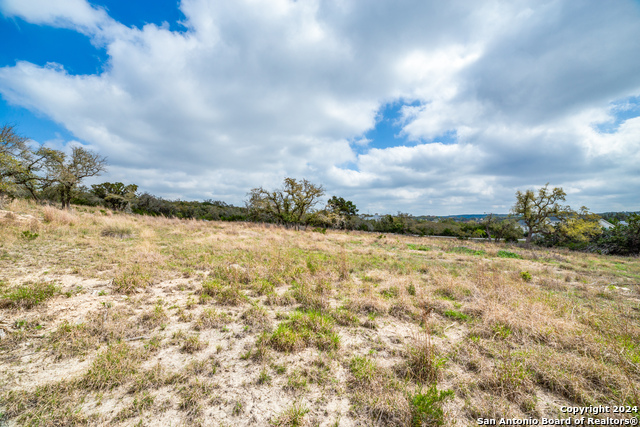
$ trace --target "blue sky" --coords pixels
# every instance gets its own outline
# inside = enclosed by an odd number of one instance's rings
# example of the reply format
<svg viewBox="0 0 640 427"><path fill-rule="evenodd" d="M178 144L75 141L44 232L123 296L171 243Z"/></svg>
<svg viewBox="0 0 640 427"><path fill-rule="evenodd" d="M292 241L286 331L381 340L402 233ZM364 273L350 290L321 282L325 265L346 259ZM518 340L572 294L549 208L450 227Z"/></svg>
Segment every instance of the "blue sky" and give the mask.
<svg viewBox="0 0 640 427"><path fill-rule="evenodd" d="M595 211L640 210L640 44L640 4L635 1L563 1L479 2L379 1L374 9L363 0L241 0L230 2L207 0L108 1L64 0L0 0L0 39L7 41L0 46L0 121L16 124L21 133L39 143L63 149L80 143L109 157L109 172L97 179L137 183L142 190L173 199L220 199L240 205L250 187L276 187L286 175L322 183L329 193L352 199L362 211L444 215L466 212L508 212L516 191L542 185L563 186L572 206L586 205Z"/></svg>

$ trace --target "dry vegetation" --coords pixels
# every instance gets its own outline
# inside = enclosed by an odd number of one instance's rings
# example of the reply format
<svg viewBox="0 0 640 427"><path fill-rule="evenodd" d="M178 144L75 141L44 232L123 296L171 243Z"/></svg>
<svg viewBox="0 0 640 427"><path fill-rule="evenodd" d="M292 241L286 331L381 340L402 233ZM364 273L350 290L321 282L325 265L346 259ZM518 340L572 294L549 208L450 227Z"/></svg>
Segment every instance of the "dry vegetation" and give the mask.
<svg viewBox="0 0 640 427"><path fill-rule="evenodd" d="M640 259L530 249L468 241L361 233L297 231L249 223L220 223L122 215L97 209L76 207L71 213L15 200L0 215L0 415L11 425L310 425L474 425L476 417L559 417L561 405L640 405Z"/></svg>

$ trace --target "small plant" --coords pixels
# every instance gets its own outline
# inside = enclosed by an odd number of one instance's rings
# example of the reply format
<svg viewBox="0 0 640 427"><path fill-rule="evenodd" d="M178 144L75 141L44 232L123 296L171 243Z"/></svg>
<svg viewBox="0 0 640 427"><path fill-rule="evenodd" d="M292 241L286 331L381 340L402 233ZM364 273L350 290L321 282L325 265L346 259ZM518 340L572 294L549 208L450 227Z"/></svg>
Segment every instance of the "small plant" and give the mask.
<svg viewBox="0 0 640 427"><path fill-rule="evenodd" d="M524 259L523 258L521 255L511 252L503 250L499 250L501 251L498 251L497 256L501 258Z"/></svg>
<svg viewBox="0 0 640 427"><path fill-rule="evenodd" d="M189 335L184 341L180 351L190 354L199 351L203 349L207 346L207 342L201 341L198 335Z"/></svg>
<svg viewBox="0 0 640 427"><path fill-rule="evenodd" d="M271 421L271 425L279 427L298 427L303 425L304 417L309 411L309 409L301 403L293 403L291 407L280 413L276 419Z"/></svg>
<svg viewBox="0 0 640 427"><path fill-rule="evenodd" d="M313 229L314 232L318 232L322 234L326 234L327 229L325 228L319 227L317 227Z"/></svg>
<svg viewBox="0 0 640 427"><path fill-rule="evenodd" d="M233 415L236 416L240 415L243 411L243 405L242 401L238 400L239 401L236 401L232 410Z"/></svg>
<svg viewBox="0 0 640 427"><path fill-rule="evenodd" d="M444 413L442 405L446 399L451 398L454 394L452 390L439 391L434 383L426 392L420 391L411 397L412 415L412 420L411 425L417 427L424 425L433 426L440 426L444 425Z"/></svg>
<svg viewBox="0 0 640 427"><path fill-rule="evenodd" d="M29 241L35 240L39 235L38 233L34 233L30 232L32 231L26 230L22 232L22 234L23 238Z"/></svg>
<svg viewBox="0 0 640 427"><path fill-rule="evenodd" d="M416 294L416 288L414 284L411 284L407 286L407 293L412 296L415 296Z"/></svg>
<svg viewBox="0 0 640 427"><path fill-rule="evenodd" d="M260 372L259 375L257 382L259 384L270 384L272 380L272 378L269 374L267 370L263 368Z"/></svg>
<svg viewBox="0 0 640 427"><path fill-rule="evenodd" d="M5 293L0 299L0 307L19 307L29 309L40 304L48 299L49 299L59 292L59 288L52 283L38 282L33 283L27 283L18 286Z"/></svg>
<svg viewBox="0 0 640 427"><path fill-rule="evenodd" d="M522 271L521 273L520 271L520 276L524 281L528 282L532 280L532 274L527 271Z"/></svg>

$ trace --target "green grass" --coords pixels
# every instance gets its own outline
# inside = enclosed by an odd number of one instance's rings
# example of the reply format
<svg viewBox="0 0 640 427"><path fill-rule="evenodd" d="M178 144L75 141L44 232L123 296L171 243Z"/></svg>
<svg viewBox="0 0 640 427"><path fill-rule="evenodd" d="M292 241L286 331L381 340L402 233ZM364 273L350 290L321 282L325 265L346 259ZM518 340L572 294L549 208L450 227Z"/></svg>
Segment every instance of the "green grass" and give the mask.
<svg viewBox="0 0 640 427"><path fill-rule="evenodd" d="M523 257L521 255L511 252L505 250L501 250L497 252L497 257L504 258L519 259L523 259Z"/></svg>
<svg viewBox="0 0 640 427"><path fill-rule="evenodd" d="M38 305L51 298L59 292L59 288L52 283L46 282L34 282L17 286L5 292L0 299L0 308L5 307L10 307L30 309Z"/></svg>
<svg viewBox="0 0 640 427"><path fill-rule="evenodd" d="M448 252L464 254L469 255L481 256L487 253L483 250L475 250L467 247L461 246L459 247L455 247L449 250Z"/></svg>
<svg viewBox="0 0 640 427"><path fill-rule="evenodd" d="M469 319L469 316L456 310L451 309L445 311L444 314L447 317L456 320L465 321Z"/></svg>
<svg viewBox="0 0 640 427"><path fill-rule="evenodd" d="M424 251L428 251L432 249L429 246L417 244L407 244L407 245L411 250Z"/></svg>

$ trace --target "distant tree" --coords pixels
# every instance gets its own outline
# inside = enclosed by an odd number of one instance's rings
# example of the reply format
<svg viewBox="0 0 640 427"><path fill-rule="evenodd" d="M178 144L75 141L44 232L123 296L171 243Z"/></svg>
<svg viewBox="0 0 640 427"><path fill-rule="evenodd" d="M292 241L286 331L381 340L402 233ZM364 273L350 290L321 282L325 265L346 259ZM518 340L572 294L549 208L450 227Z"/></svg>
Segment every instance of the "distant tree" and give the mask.
<svg viewBox="0 0 640 427"><path fill-rule="evenodd" d="M120 182L110 183L109 181L104 183L92 185L91 193L103 200L104 205L115 210L123 210L127 208L135 197L138 189L138 186L134 184L125 185Z"/></svg>
<svg viewBox="0 0 640 427"><path fill-rule="evenodd" d="M298 181L293 178L285 178L281 189L269 191L261 187L253 188L248 194L247 206L249 213L256 217L261 215L265 215L272 218L281 223L288 224L295 223L300 224L311 213L312 209L318 202L320 197L324 196L324 190L322 186L314 184L305 179Z"/></svg>
<svg viewBox="0 0 640 427"><path fill-rule="evenodd" d="M548 182L545 186L539 189L537 194L532 190L526 190L525 192L517 191L516 196L516 202L512 209L513 213L521 217L527 227L526 244L530 243L534 233L538 233L547 234L553 230L549 222L549 218L560 215L568 210L568 208L559 204L560 201L565 201L566 194L562 188L557 187L549 191Z"/></svg>
<svg viewBox="0 0 640 427"><path fill-rule="evenodd" d="M494 243L504 239L506 241L516 241L523 236L523 231L513 218L507 218L501 219L493 214L488 214L481 222L482 225L489 240L493 239Z"/></svg>
<svg viewBox="0 0 640 427"><path fill-rule="evenodd" d="M546 239L551 245L557 245L568 246L577 249L586 247L588 243L598 237L602 232L602 228L599 223L600 215L592 214L586 207L582 206L579 212L568 209L557 216L561 222L555 226L553 232L548 235Z"/></svg>
<svg viewBox="0 0 640 427"><path fill-rule="evenodd" d="M106 158L81 147L74 146L70 157L61 151L50 149L46 149L46 155L45 166L46 174L45 179L49 184L54 185L57 192L59 194L63 209L68 209L74 191L84 178L90 177L98 175L106 170Z"/></svg>
<svg viewBox="0 0 640 427"><path fill-rule="evenodd" d="M348 201L341 197L333 196L327 203L327 209L328 211L339 215L343 215L348 218L350 218L357 215L358 210L353 202Z"/></svg>

